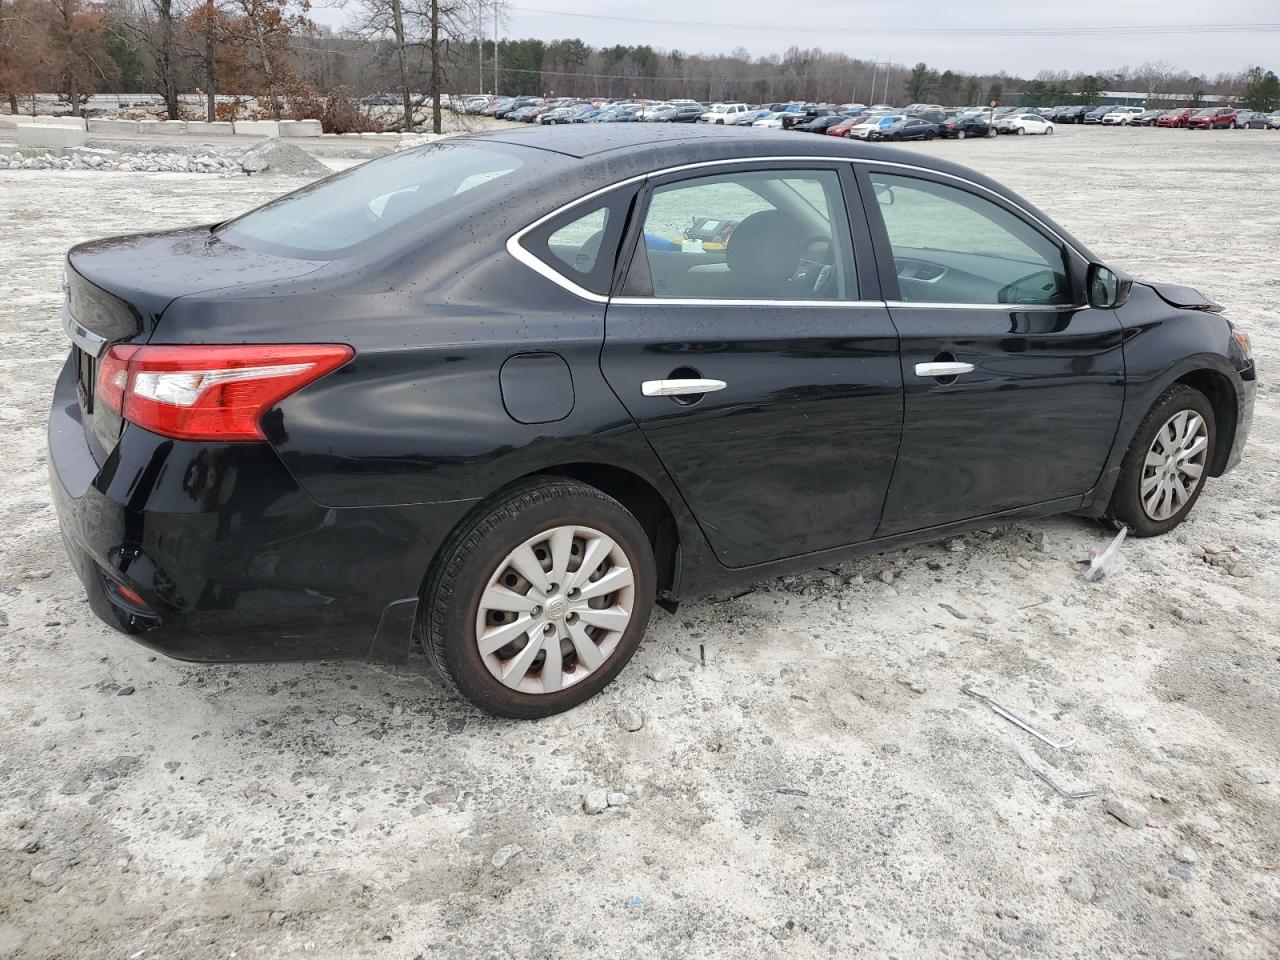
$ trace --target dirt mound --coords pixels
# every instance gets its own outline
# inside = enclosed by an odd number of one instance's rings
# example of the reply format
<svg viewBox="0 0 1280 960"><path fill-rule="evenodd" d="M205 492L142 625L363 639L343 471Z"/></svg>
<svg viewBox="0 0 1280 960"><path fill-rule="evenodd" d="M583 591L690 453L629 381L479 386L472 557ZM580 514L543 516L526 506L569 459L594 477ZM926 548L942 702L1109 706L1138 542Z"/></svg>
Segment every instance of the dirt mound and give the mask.
<svg viewBox="0 0 1280 960"><path fill-rule="evenodd" d="M273 138L251 147L240 157L240 167L250 175L276 174L291 176L316 176L329 174L330 170L300 147L277 139Z"/></svg>

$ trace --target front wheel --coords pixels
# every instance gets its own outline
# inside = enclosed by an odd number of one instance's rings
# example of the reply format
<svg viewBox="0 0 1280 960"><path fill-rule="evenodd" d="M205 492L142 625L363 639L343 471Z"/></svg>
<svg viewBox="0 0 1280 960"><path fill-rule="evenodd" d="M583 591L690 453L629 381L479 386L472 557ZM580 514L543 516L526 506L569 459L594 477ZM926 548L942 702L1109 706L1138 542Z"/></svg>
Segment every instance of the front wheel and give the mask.
<svg viewBox="0 0 1280 960"><path fill-rule="evenodd" d="M655 592L656 572L651 546L642 525L619 502L593 487L571 480L547 477L524 482L500 494L452 534L442 549L425 586L417 628L426 653L448 686L488 713L527 720L562 712L591 698L613 680L633 656L647 625Z"/></svg>
<svg viewBox="0 0 1280 960"><path fill-rule="evenodd" d="M1127 524L1135 535L1144 537L1165 534L1186 519L1201 493L1214 455L1216 436L1216 424L1212 406L1202 392L1181 384L1175 384L1165 391L1140 425L1122 462L1120 474L1108 511L1111 516Z"/></svg>

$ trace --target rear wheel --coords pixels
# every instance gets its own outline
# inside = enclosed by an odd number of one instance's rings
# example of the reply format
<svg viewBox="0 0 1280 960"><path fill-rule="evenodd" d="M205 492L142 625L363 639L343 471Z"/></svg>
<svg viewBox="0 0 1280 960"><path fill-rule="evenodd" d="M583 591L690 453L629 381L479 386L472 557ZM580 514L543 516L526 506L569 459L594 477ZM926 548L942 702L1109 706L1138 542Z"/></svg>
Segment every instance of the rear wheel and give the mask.
<svg viewBox="0 0 1280 960"><path fill-rule="evenodd" d="M967 135L964 130L958 130L956 134L956 139L961 140L965 139Z"/></svg>
<svg viewBox="0 0 1280 960"><path fill-rule="evenodd" d="M1025 135L1026 131L1024 127L1019 126L1015 128L1016 135Z"/></svg>
<svg viewBox="0 0 1280 960"><path fill-rule="evenodd" d="M1054 133L1054 129L1052 126L1048 126L1045 131L1046 135L1051 135Z"/></svg>
<svg viewBox="0 0 1280 960"><path fill-rule="evenodd" d="M445 545L424 590L418 630L428 656L449 686L486 712L510 718L536 718L568 710L595 695L616 677L636 651L651 612L656 576L651 546L641 525L620 503L593 487L570 480L541 477L509 489L456 531Z"/></svg>
<svg viewBox="0 0 1280 960"><path fill-rule="evenodd" d="M1211 404L1201 392L1176 383L1164 392L1139 427L1121 465L1121 470L1109 509L1111 516L1127 524L1137 536L1156 536L1170 531L1186 518L1201 494L1215 452L1216 424Z"/></svg>

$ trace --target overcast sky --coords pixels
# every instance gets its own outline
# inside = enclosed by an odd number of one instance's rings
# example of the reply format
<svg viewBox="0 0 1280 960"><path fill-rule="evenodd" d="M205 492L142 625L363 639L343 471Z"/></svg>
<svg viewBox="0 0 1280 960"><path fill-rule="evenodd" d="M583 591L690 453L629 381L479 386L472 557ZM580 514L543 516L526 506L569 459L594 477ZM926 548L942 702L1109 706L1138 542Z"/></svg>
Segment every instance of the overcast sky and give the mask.
<svg viewBox="0 0 1280 960"><path fill-rule="evenodd" d="M781 53L792 45L842 51L857 58L887 60L909 65L922 60L936 68L978 72L1005 70L1030 77L1040 70L1098 71L1160 59L1196 74L1209 76L1259 63L1280 72L1280 0L1161 0L1083 0L1053 5L1022 0L744 0L652 0L628 5L609 0L516 0L500 30L503 38L542 38L577 37L595 46L646 43L660 49L712 53L743 47L755 54ZM1202 24L1272 24L1271 32L1256 29L1234 32L1118 32L1111 27ZM345 16L340 11L321 9L312 7L314 19L339 28ZM983 30L1008 31L1024 28L1045 31L1035 36L973 34ZM1081 36L1053 32L1083 27L1101 32Z"/></svg>

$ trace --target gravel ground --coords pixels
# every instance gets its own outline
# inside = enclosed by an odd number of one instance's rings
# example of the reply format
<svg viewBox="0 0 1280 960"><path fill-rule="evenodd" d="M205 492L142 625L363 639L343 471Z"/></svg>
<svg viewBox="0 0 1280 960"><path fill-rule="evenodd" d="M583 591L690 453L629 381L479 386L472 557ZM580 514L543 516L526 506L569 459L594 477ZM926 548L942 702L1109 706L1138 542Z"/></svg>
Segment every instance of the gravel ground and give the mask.
<svg viewBox="0 0 1280 960"><path fill-rule="evenodd" d="M183 174L0 170L0 409L4 540L0 590L0 957L369 957L1044 957L1273 958L1280 955L1280 536L1280 395L1265 380L1245 464L1209 486L1192 519L1172 536L1125 545L1126 567L1102 584L1085 584L1080 561L1110 533L1082 518L1030 522L756 585L748 594L690 601L674 616L658 614L636 659L607 693L572 713L530 725L488 720L446 696L420 659L403 671L352 663L199 667L158 658L94 620L63 555L46 485L43 419L65 344L58 326L61 255L89 237L221 219L293 186L297 180ZM1280 362L1277 322L1280 134L1063 128L1053 137L920 145L988 172L1035 200L1102 255L1143 277L1189 283L1215 296L1252 331L1265 378ZM1055 752L960 692L968 682L1073 748ZM1080 801L1059 796L1032 768L1066 789L1100 791Z"/></svg>

